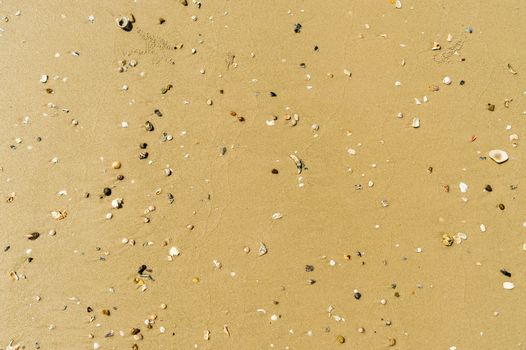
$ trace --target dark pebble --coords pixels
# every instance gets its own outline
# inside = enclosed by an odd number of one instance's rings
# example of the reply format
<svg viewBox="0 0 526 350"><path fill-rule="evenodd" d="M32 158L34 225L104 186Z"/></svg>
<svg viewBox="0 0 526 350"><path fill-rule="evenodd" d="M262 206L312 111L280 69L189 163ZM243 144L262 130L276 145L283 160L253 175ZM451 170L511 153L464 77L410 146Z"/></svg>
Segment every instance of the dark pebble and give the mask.
<svg viewBox="0 0 526 350"><path fill-rule="evenodd" d="M147 147L147 143L140 143L139 146L141 149L146 149Z"/></svg>
<svg viewBox="0 0 526 350"><path fill-rule="evenodd" d="M112 194L112 190L109 188L107 187L103 189L103 192L105 196L110 196Z"/></svg>
<svg viewBox="0 0 526 350"><path fill-rule="evenodd" d="M310 265L306 265L305 267L305 271L307 272L311 272L314 271L314 266Z"/></svg>
<svg viewBox="0 0 526 350"><path fill-rule="evenodd" d="M146 121L144 125L145 125L145 129L148 131L152 131L154 130L154 126L153 125L150 121Z"/></svg>
<svg viewBox="0 0 526 350"><path fill-rule="evenodd" d="M509 272L505 269L501 269L500 271L503 275L507 277L511 277L511 273Z"/></svg>
<svg viewBox="0 0 526 350"><path fill-rule="evenodd" d="M361 297L362 296L361 293L357 292L355 293L354 294L354 298L357 300L359 300Z"/></svg>
<svg viewBox="0 0 526 350"><path fill-rule="evenodd" d="M296 33L300 33L302 28L302 25L300 23L296 23L294 26L294 32Z"/></svg>
<svg viewBox="0 0 526 350"><path fill-rule="evenodd" d="M270 94L271 97L276 97L277 95L277 94L271 91Z"/></svg>
<svg viewBox="0 0 526 350"><path fill-rule="evenodd" d="M484 189L484 190L488 192L492 192L492 186L490 185L486 185Z"/></svg>
<svg viewBox="0 0 526 350"><path fill-rule="evenodd" d="M163 115L159 109L155 109L154 112L158 117L162 117Z"/></svg>
<svg viewBox="0 0 526 350"><path fill-rule="evenodd" d="M149 156L148 152L140 152L139 155L139 159L144 159L148 158L148 154Z"/></svg>
<svg viewBox="0 0 526 350"><path fill-rule="evenodd" d="M273 173L271 174L277 174L280 172L278 170L274 168L274 170L273 168L271 172Z"/></svg>
<svg viewBox="0 0 526 350"><path fill-rule="evenodd" d="M119 174L118 176L117 174L117 179L121 181L122 180L124 179L124 176Z"/></svg>
<svg viewBox="0 0 526 350"><path fill-rule="evenodd" d="M318 51L319 49L320 48L316 45L314 48L314 51Z"/></svg>
<svg viewBox="0 0 526 350"><path fill-rule="evenodd" d="M143 273L147 268L147 266L143 264L143 265L140 266L138 270L138 274L143 274Z"/></svg>
<svg viewBox="0 0 526 350"><path fill-rule="evenodd" d="M501 204L498 205L498 206L500 210L504 210L505 209L505 205L501 203Z"/></svg>
<svg viewBox="0 0 526 350"><path fill-rule="evenodd" d="M464 80L460 80L459 84L462 85L466 84L465 83L465 81Z"/></svg>
<svg viewBox="0 0 526 350"><path fill-rule="evenodd" d="M488 107L487 108L488 110L493 112L495 109L495 105L490 103L488 103Z"/></svg>
<svg viewBox="0 0 526 350"><path fill-rule="evenodd" d="M87 312L89 313L93 311L93 310L89 305L87 308Z"/></svg>

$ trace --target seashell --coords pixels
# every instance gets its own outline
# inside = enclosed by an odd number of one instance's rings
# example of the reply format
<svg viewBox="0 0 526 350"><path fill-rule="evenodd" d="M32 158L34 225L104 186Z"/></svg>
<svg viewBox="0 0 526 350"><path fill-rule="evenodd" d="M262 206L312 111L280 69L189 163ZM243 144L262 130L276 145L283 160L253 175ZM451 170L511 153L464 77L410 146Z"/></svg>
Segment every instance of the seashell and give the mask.
<svg viewBox="0 0 526 350"><path fill-rule="evenodd" d="M273 220L277 220L282 218L284 216L279 212L277 212L273 214L272 217Z"/></svg>
<svg viewBox="0 0 526 350"><path fill-rule="evenodd" d="M266 245L262 242L260 242L260 248L259 246L258 256L262 256L266 254L267 254L268 251Z"/></svg>
<svg viewBox="0 0 526 350"><path fill-rule="evenodd" d="M116 18L116 22L119 27L125 31L131 31L132 27L133 27L132 23L128 17L123 16Z"/></svg>
<svg viewBox="0 0 526 350"><path fill-rule="evenodd" d="M302 171L304 166L303 163L303 161L293 154L290 154L289 157L295 162L297 169L297 173L300 174L301 174Z"/></svg>
<svg viewBox="0 0 526 350"><path fill-rule="evenodd" d="M414 118L412 121L412 127L415 128L419 128L420 126L420 119L418 118Z"/></svg>
<svg viewBox="0 0 526 350"><path fill-rule="evenodd" d="M506 162L509 158L508 154L504 151L500 150L492 150L488 152L489 157L497 163L500 164Z"/></svg>
<svg viewBox="0 0 526 350"><path fill-rule="evenodd" d="M64 219L67 215L67 212L65 211L52 211L51 214L52 218L56 220L60 220Z"/></svg>
<svg viewBox="0 0 526 350"><path fill-rule="evenodd" d="M468 189L468 185L462 182L459 184L459 188L462 193L466 193Z"/></svg>
<svg viewBox="0 0 526 350"><path fill-rule="evenodd" d="M514 283L510 282L503 282L503 288L507 290L510 290L514 288L515 287Z"/></svg>
<svg viewBox="0 0 526 350"><path fill-rule="evenodd" d="M181 254L177 247L173 246L174 247L171 247L169 251L169 255L172 257L179 256Z"/></svg>
<svg viewBox="0 0 526 350"><path fill-rule="evenodd" d="M112 200L111 204L113 208L117 209L122 208L123 203L123 199L121 198L117 198L113 200Z"/></svg>

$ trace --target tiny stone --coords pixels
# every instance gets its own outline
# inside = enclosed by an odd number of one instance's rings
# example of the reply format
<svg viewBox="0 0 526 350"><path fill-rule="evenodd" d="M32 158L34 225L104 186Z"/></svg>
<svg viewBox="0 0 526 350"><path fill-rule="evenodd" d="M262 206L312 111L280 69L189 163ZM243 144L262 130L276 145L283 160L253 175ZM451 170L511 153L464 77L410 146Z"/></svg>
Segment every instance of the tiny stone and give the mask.
<svg viewBox="0 0 526 350"><path fill-rule="evenodd" d="M118 161L114 161L112 164L112 168L115 169L120 169L121 167L121 162Z"/></svg>

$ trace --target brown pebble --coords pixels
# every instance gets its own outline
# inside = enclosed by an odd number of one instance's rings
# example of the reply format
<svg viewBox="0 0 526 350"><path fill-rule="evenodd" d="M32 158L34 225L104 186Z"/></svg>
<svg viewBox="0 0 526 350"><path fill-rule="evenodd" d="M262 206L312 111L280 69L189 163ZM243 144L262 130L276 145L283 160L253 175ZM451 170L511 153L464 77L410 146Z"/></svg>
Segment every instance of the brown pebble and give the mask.
<svg viewBox="0 0 526 350"><path fill-rule="evenodd" d="M232 116L237 116L237 113L235 111L231 111L230 114Z"/></svg>
<svg viewBox="0 0 526 350"><path fill-rule="evenodd" d="M340 336L337 337L337 339L338 343L342 344L345 343L345 337L344 337L340 335Z"/></svg>
<svg viewBox="0 0 526 350"><path fill-rule="evenodd" d="M186 0L179 0L180 4L182 4L184 6L188 6L188 1Z"/></svg>
<svg viewBox="0 0 526 350"><path fill-rule="evenodd" d="M166 20L164 18L161 17L158 19L158 23L161 24L165 23Z"/></svg>
<svg viewBox="0 0 526 350"><path fill-rule="evenodd" d="M493 112L495 109L495 105L490 103L488 103L488 107L487 108L488 110Z"/></svg>
<svg viewBox="0 0 526 350"><path fill-rule="evenodd" d="M501 203L498 205L499 210L500 209L501 210L505 210L505 205Z"/></svg>
<svg viewBox="0 0 526 350"><path fill-rule="evenodd" d="M103 315L110 316L110 314L111 314L109 309L103 309L102 312Z"/></svg>
<svg viewBox="0 0 526 350"><path fill-rule="evenodd" d="M39 232L33 232L31 233L26 235L27 239L31 240L35 240L39 238L40 234Z"/></svg>
<svg viewBox="0 0 526 350"><path fill-rule="evenodd" d="M132 328L130 332L131 335L135 335L139 333L140 333L140 329L136 328Z"/></svg>
<svg viewBox="0 0 526 350"><path fill-rule="evenodd" d="M237 117L238 121L243 122L245 121L245 118L241 116L239 116Z"/></svg>
<svg viewBox="0 0 526 350"><path fill-rule="evenodd" d="M117 180L123 180L124 178L124 176L120 174L118 175L117 176Z"/></svg>
<svg viewBox="0 0 526 350"><path fill-rule="evenodd" d="M120 169L121 167L121 162L119 161L114 161L112 164L112 168L115 169Z"/></svg>
<svg viewBox="0 0 526 350"><path fill-rule="evenodd" d="M49 88L46 88L45 90L48 94L52 94L54 92L53 89Z"/></svg>
<svg viewBox="0 0 526 350"><path fill-rule="evenodd" d="M273 173L271 174L277 174L280 172L278 170L274 168L274 170L273 168L271 172Z"/></svg>

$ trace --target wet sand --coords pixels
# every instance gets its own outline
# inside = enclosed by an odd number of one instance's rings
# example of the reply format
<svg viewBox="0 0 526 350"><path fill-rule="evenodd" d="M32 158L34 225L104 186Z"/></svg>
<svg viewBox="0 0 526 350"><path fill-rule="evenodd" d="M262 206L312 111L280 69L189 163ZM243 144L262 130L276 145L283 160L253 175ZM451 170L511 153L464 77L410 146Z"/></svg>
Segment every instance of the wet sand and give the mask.
<svg viewBox="0 0 526 350"><path fill-rule="evenodd" d="M178 1L4 1L0 2L1 82L0 212L1 216L0 349L68 349L522 349L526 340L524 306L526 295L526 228L523 136L526 116L526 5L521 1L403 1L399 9L394 1L200 1L183 5ZM488 157L489 150L505 150L510 158L500 165ZM115 21L120 15L135 19L130 31L121 30Z"/></svg>

